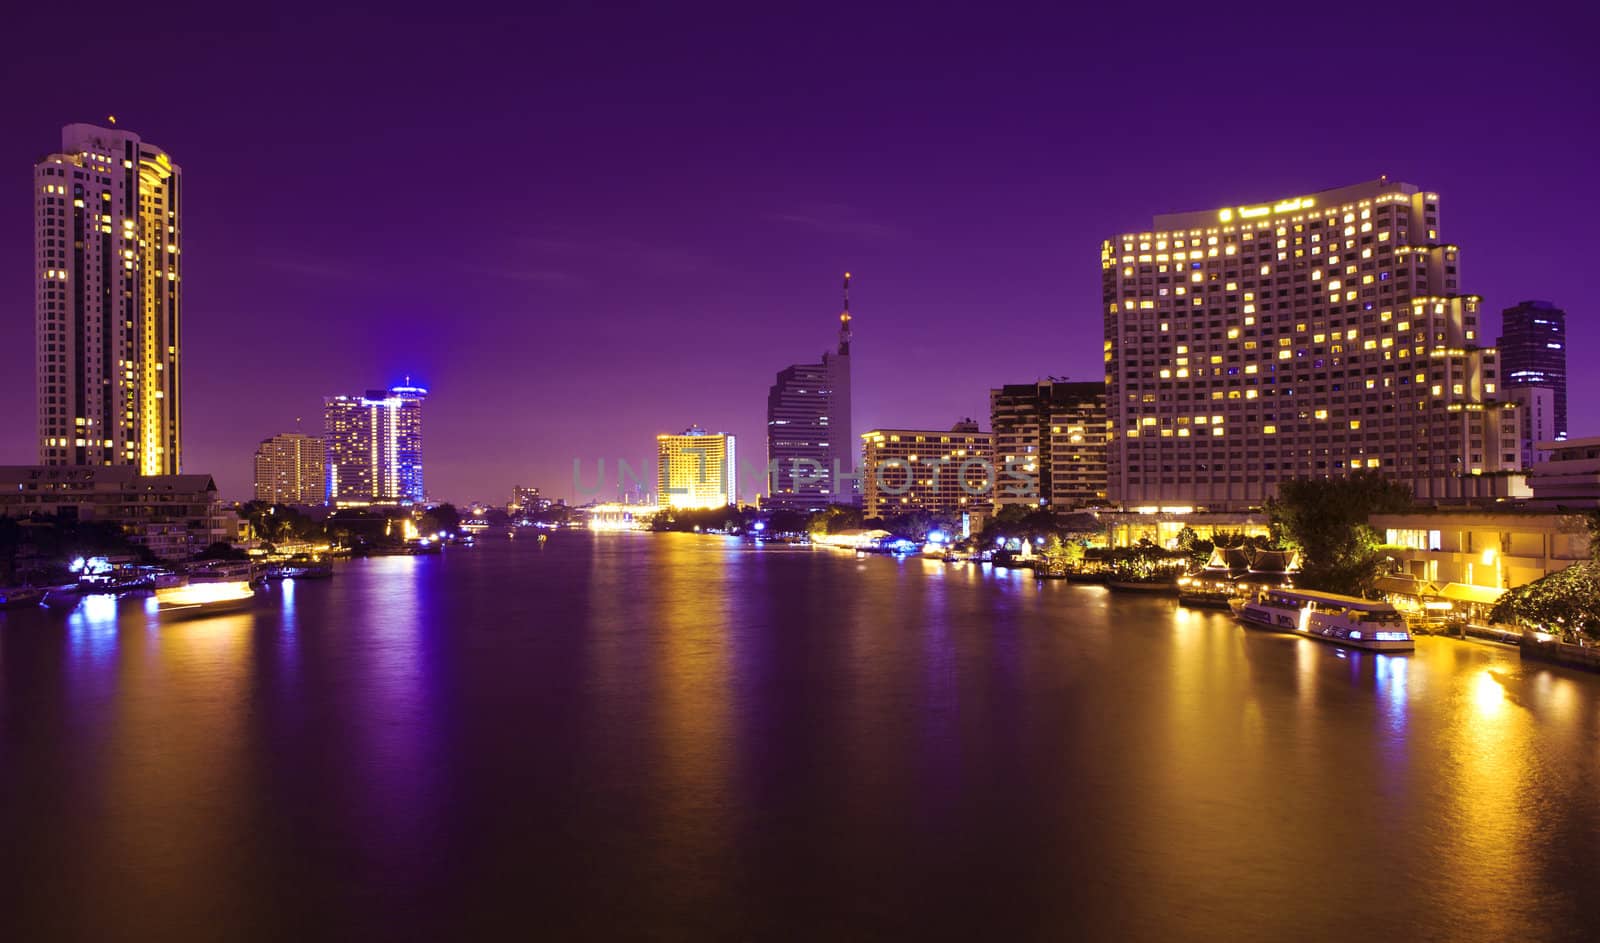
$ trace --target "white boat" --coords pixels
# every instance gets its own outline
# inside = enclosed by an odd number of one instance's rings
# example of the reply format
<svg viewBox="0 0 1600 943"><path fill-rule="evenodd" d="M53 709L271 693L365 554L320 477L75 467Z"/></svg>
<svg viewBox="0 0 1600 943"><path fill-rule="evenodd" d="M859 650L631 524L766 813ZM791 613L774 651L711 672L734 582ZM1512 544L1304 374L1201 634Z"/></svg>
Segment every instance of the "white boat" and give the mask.
<svg viewBox="0 0 1600 943"><path fill-rule="evenodd" d="M249 563L221 563L191 570L186 581L178 585L156 588L155 593L158 614L203 615L247 608L254 604L256 598L253 569Z"/></svg>
<svg viewBox="0 0 1600 943"><path fill-rule="evenodd" d="M1414 642L1401 613L1388 603L1308 590L1267 587L1254 597L1235 597L1228 602L1236 618L1245 626L1283 632L1373 651L1409 651L1414 649Z"/></svg>

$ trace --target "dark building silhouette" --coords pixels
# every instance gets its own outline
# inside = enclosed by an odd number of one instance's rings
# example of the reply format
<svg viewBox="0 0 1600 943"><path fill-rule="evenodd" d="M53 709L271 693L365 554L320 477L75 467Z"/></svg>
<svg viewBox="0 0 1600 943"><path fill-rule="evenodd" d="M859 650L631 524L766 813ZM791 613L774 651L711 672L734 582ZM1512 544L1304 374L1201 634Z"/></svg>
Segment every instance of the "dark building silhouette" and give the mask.
<svg viewBox="0 0 1600 943"><path fill-rule="evenodd" d="M1504 310L1502 316L1502 331L1498 342L1503 386L1510 388L1535 386L1550 388L1554 393L1554 422L1556 438L1567 437L1567 364L1565 312L1548 301L1528 300Z"/></svg>

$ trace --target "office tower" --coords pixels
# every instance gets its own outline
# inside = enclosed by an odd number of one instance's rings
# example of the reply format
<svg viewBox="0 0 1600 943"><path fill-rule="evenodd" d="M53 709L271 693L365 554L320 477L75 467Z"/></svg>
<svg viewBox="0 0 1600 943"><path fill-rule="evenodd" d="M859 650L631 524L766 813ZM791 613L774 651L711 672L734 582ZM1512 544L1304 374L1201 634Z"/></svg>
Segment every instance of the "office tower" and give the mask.
<svg viewBox="0 0 1600 943"><path fill-rule="evenodd" d="M1546 386L1521 386L1508 388L1504 395L1517 407L1509 415L1517 421L1518 468L1529 469L1549 456L1549 452L1538 448L1538 443L1547 443L1561 438L1556 433L1556 390Z"/></svg>
<svg viewBox="0 0 1600 943"><path fill-rule="evenodd" d="M1567 354L1564 310L1546 301L1528 300L1502 312L1502 329L1497 345L1500 357L1500 375L1506 389L1534 386L1549 387L1554 393L1554 434L1548 438L1559 439L1567 436Z"/></svg>
<svg viewBox="0 0 1600 943"><path fill-rule="evenodd" d="M848 294L851 275L845 273L844 300L836 351L824 353L820 363L792 365L779 372L769 392L767 423L768 493L765 506L805 511L822 509L830 504L858 504L862 483L855 477L856 443L851 436L851 394L850 351L852 324ZM838 481L834 479L835 468L841 473Z"/></svg>
<svg viewBox="0 0 1600 943"><path fill-rule="evenodd" d="M1131 506L1202 506L1227 510L1262 505L1284 478L1336 476L1351 470L1376 470L1412 485L1420 499L1486 497L1507 479L1483 474L1516 467L1516 420L1496 397L1497 352L1479 345L1479 298L1459 290L1460 249L1441 237L1438 195L1385 179L1262 204L1158 216L1149 230L1110 238L1102 247L1106 374L1111 425L1109 498Z"/></svg>
<svg viewBox="0 0 1600 943"><path fill-rule="evenodd" d="M422 405L428 390L411 385L408 377L406 383L386 390L370 390L363 396L333 396L325 398L325 436L328 505L336 507L415 504L425 501L422 459Z"/></svg>
<svg viewBox="0 0 1600 943"><path fill-rule="evenodd" d="M698 426L692 426L682 434L658 434L658 505L683 509L724 507L738 501L735 436L724 433L710 433Z"/></svg>
<svg viewBox="0 0 1600 943"><path fill-rule="evenodd" d="M45 465L132 465L143 475L176 474L181 466L180 298L181 294L181 172L166 153L122 129L74 123L63 128L61 150L40 160L34 167L37 400L40 462Z"/></svg>
<svg viewBox="0 0 1600 943"><path fill-rule="evenodd" d="M254 457L254 500L278 504L309 506L323 504L327 497L324 445L320 438L299 433L284 433L261 440Z"/></svg>
<svg viewBox="0 0 1600 943"><path fill-rule="evenodd" d="M996 463L1001 472L996 505L1046 506L1061 510L1105 504L1107 489L1107 421L1105 384L1097 382L1068 382L1054 378L1029 384L1011 384L990 390L991 419Z"/></svg>
<svg viewBox="0 0 1600 943"><path fill-rule="evenodd" d="M944 514L958 514L968 511L988 512L993 508L995 482L991 434L980 432L976 423L967 419L948 430L875 429L862 434L863 516L869 519L883 519L916 510Z"/></svg>
<svg viewBox="0 0 1600 943"><path fill-rule="evenodd" d="M531 513L546 510L552 503L551 499L542 496L539 488L530 486L515 486L510 500L507 507L508 511L514 513Z"/></svg>

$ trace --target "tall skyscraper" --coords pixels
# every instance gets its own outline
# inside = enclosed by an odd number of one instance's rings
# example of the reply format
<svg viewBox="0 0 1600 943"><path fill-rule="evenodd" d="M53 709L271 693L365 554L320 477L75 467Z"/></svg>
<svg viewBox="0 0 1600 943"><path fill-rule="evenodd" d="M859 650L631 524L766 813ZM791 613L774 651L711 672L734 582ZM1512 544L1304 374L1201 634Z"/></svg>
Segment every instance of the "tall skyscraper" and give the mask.
<svg viewBox="0 0 1600 943"><path fill-rule="evenodd" d="M1537 386L1552 389L1554 396L1554 438L1564 438L1568 435L1567 414L1567 364L1565 312L1548 301L1528 300L1503 311L1501 333L1498 343L1502 381L1507 388Z"/></svg>
<svg viewBox="0 0 1600 943"><path fill-rule="evenodd" d="M1459 289L1460 250L1441 238L1438 194L1386 179L1260 204L1158 216L1149 230L1110 238L1102 248L1106 374L1112 427L1110 497L1127 505L1235 508L1261 505L1284 478L1337 476L1352 470L1374 469L1412 485L1420 498L1447 499L1485 495L1506 480L1483 474L1517 467L1516 418L1497 402L1497 355L1479 337L1479 298Z"/></svg>
<svg viewBox="0 0 1600 943"><path fill-rule="evenodd" d="M858 504L862 485L855 477L857 443L852 439L850 355L852 324L848 294L851 275L844 274L844 302L836 351L823 354L820 363L792 365L779 372L769 392L767 415L767 454L769 470L767 506L795 510L818 510L835 503ZM834 480L835 468L840 472L840 480Z"/></svg>
<svg viewBox="0 0 1600 943"><path fill-rule="evenodd" d="M998 476L997 505L1046 506L1061 510L1104 504L1107 496L1107 420L1105 384L1097 382L1069 382L1051 379L1028 384L1011 384L990 390L991 423Z"/></svg>
<svg viewBox="0 0 1600 943"><path fill-rule="evenodd" d="M181 466L181 249L181 172L164 151L121 129L74 123L63 128L61 151L39 160L34 169L36 248L36 374L40 464L48 465L132 465L143 475L176 474Z"/></svg>
<svg viewBox="0 0 1600 943"><path fill-rule="evenodd" d="M682 434L658 434L658 504L663 507L682 508L707 508L724 507L738 501L735 435L709 432L695 425Z"/></svg>
<svg viewBox="0 0 1600 943"><path fill-rule="evenodd" d="M425 502L422 459L422 405L428 390L411 385L408 377L406 384L383 390L370 390L363 396L333 396L325 398L325 443L327 474L327 504L336 507L415 504Z"/></svg>
<svg viewBox="0 0 1600 943"><path fill-rule="evenodd" d="M323 504L327 497L324 445L320 438L299 433L283 433L260 441L254 459L254 500L280 504L307 506Z"/></svg>
<svg viewBox="0 0 1600 943"><path fill-rule="evenodd" d="M979 431L977 424L967 419L948 430L875 429L862 434L863 516L869 519L885 519L916 510L947 514L977 511L988 515L994 504L994 482L991 434Z"/></svg>

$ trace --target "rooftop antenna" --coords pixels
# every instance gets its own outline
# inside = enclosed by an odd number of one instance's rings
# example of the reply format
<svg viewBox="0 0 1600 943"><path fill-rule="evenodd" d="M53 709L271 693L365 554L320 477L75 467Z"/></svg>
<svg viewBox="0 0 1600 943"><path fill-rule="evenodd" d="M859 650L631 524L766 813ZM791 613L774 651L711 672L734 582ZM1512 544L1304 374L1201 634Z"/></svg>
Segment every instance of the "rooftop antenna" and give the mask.
<svg viewBox="0 0 1600 943"><path fill-rule="evenodd" d="M849 290L851 278L851 273L845 272L843 282L843 310L840 316L839 354L848 356L850 342L852 337L851 326L852 317L849 308Z"/></svg>

